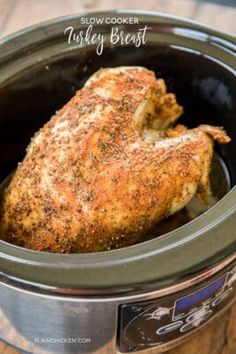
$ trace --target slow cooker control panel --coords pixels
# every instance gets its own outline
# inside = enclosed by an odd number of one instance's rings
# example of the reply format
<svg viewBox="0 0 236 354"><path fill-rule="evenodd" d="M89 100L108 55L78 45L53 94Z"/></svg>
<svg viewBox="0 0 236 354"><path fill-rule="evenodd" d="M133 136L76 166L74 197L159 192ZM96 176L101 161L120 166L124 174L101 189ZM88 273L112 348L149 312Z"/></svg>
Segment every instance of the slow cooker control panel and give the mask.
<svg viewBox="0 0 236 354"><path fill-rule="evenodd" d="M165 345L168 347L168 343L181 338L205 323L214 316L235 298L236 294L236 266L231 266L215 276L196 285L183 290L175 294L152 301L125 304L120 306L120 321L118 343L120 352L132 352Z"/></svg>

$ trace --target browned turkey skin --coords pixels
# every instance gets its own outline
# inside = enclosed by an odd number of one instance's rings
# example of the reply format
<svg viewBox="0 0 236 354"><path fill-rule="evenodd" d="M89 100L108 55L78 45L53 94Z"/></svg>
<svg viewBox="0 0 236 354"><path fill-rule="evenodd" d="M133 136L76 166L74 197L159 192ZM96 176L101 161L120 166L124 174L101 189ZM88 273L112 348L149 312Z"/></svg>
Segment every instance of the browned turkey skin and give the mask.
<svg viewBox="0 0 236 354"><path fill-rule="evenodd" d="M27 149L26 157L18 167L9 185L5 191L1 208L1 232L7 241L35 250L67 253L74 252L90 252L112 249L133 244L141 240L146 231L159 221L184 207L195 194L204 200L209 192L209 174L211 166L214 138L221 143L226 143L230 140L222 128L203 125L190 130L183 126L171 127L184 110L177 103L174 95L166 92L165 81L156 78L153 72L141 67L121 67L100 70L91 77L86 84L34 137Z"/></svg>

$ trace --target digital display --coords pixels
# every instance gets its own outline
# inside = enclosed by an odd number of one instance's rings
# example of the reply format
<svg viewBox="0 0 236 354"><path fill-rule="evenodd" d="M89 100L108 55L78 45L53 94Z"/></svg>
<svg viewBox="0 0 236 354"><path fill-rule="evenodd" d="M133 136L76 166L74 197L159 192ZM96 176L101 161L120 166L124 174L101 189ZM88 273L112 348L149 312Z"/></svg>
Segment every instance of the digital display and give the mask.
<svg viewBox="0 0 236 354"><path fill-rule="evenodd" d="M224 276L215 281L208 286L201 289L192 294L182 298L176 301L175 306L175 316L176 316L183 313L201 303L209 298L214 294L220 289L223 287L225 280L225 274Z"/></svg>

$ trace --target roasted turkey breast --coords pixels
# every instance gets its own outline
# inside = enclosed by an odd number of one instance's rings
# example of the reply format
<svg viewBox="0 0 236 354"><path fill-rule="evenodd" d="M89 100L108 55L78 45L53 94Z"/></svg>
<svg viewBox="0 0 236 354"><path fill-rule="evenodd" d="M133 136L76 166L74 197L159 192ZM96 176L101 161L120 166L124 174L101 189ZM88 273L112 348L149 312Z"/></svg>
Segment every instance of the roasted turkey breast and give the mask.
<svg viewBox="0 0 236 354"><path fill-rule="evenodd" d="M85 85L40 131L36 133L27 149L26 157L18 167L4 193L1 209L1 231L7 241L35 250L57 252L88 252L112 249L133 244L141 240L146 231L159 221L184 207L196 193L203 200L209 192L209 174L211 166L214 139L226 144L229 140L222 128L203 125L191 130L179 125L173 128L173 124L183 111L176 101L175 94L167 93L164 81L156 78L153 72L141 67L102 68L90 78Z"/></svg>

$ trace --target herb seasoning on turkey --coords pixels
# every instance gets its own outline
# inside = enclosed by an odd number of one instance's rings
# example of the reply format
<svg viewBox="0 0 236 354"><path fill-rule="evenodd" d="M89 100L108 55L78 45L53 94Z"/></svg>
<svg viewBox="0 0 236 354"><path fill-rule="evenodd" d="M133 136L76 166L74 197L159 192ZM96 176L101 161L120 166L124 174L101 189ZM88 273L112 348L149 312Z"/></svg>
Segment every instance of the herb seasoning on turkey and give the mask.
<svg viewBox="0 0 236 354"><path fill-rule="evenodd" d="M230 140L222 128L202 125L194 129L188 129L183 125L172 126L184 110L177 104L175 94L167 93L164 81L156 78L153 72L141 67L120 67L101 69L91 77L85 85L32 139L24 159L17 169L4 193L1 209L1 230L7 241L35 250L57 252L88 252L108 250L133 244L141 240L144 234L160 221L184 207L195 194L204 201L210 192L209 177L212 160L214 139L221 143L226 143Z"/></svg>

